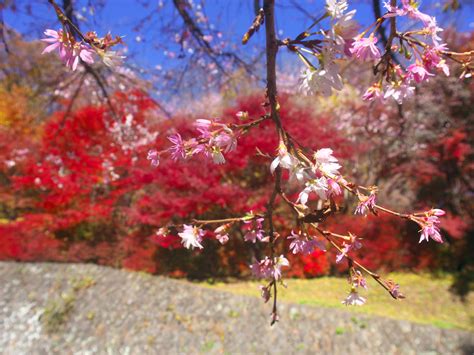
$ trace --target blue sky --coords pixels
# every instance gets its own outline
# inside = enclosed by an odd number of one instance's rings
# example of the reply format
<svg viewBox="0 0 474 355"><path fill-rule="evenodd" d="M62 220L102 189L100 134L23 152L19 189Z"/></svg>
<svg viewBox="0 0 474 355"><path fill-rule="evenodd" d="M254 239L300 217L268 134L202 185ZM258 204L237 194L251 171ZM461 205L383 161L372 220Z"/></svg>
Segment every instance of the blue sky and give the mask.
<svg viewBox="0 0 474 355"><path fill-rule="evenodd" d="M155 8L141 6L139 1L123 0L107 0L105 7L92 16L89 12L87 6L88 1L77 0L74 5L78 12L83 15L86 20L81 22L81 27L84 31L95 29L100 34L110 31L114 34L124 35L130 54L134 53L133 60L141 66L153 67L157 65L165 66L169 64L169 60L164 54L166 44L173 45L172 34L164 35L156 30L159 17L170 18L177 15L170 0L162 0L163 6L156 12L158 1L149 1L154 4ZM205 12L214 28L221 30L224 39L235 45L237 50L244 54L256 49L251 45L243 47L239 45L241 36L248 28L253 18L253 0L203 0ZM22 4L29 4L34 15L28 14L22 10L17 12L5 11L4 18L6 24L24 34L27 38L32 40L41 37L41 33L44 28L55 28L60 27L53 11L46 1L19 1L19 8L23 9ZM276 19L279 35L283 37L294 37L310 24L309 18L292 7L289 0L277 1ZM454 14L440 15L440 3L436 1L424 1L421 5L421 11L438 15L438 20L443 26L454 25L460 30L474 30L472 14L473 7L465 5L464 9ZM370 1L350 2L350 7L357 10L356 18L362 25L367 25L373 22L373 12ZM307 0L298 2L309 12L315 16L322 14L321 0ZM132 28L153 11L152 23L139 33L134 32ZM258 34L251 44L263 43L263 34ZM196 4L201 2L193 0Z"/></svg>

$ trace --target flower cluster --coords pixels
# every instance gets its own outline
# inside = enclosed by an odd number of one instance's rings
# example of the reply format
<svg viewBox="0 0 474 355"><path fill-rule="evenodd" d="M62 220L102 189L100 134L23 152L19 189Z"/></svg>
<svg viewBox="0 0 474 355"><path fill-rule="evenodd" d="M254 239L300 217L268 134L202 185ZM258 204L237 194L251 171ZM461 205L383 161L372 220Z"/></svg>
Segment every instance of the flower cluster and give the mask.
<svg viewBox="0 0 474 355"><path fill-rule="evenodd" d="M322 30L321 33L323 38L317 41L318 45L314 45L309 52L316 57L319 64L316 68L300 51L308 52L306 48L301 49L298 54L307 67L302 76L302 82L300 88L306 95L313 95L320 94L324 96L330 96L333 90L340 91L343 87L343 83L339 66L336 62L336 60L347 56L347 50L352 42L353 38L357 31L358 26L353 19L356 11L354 10L347 12L348 4L346 0L327 0L326 5L326 17L330 17L330 25L328 30Z"/></svg>
<svg viewBox="0 0 474 355"><path fill-rule="evenodd" d="M365 304L366 303L366 299L364 297L360 296L356 289L353 287L352 289L351 287L351 292L349 294L341 303L345 305L355 305L360 306Z"/></svg>
<svg viewBox="0 0 474 355"><path fill-rule="evenodd" d="M350 49L351 54L353 54L357 58L362 60L377 59L381 57L380 51L376 45L377 41L377 36L376 38L373 33L367 38L359 36L355 39Z"/></svg>
<svg viewBox="0 0 474 355"><path fill-rule="evenodd" d="M357 250L361 248L362 244L356 236L350 233L349 234L350 238L349 243L343 242L341 250L336 256L336 263L340 263L343 259L343 258L348 256L346 255L352 250Z"/></svg>
<svg viewBox="0 0 474 355"><path fill-rule="evenodd" d="M281 267L289 267L289 261L282 255L278 256L280 257L275 257L272 259L267 256L263 260L259 261L255 261L250 267L250 268L254 275L258 278L265 278L277 280L280 280L282 275Z"/></svg>
<svg viewBox="0 0 474 355"><path fill-rule="evenodd" d="M350 273L348 281L351 286L351 290L349 294L341 303L345 305L355 305L360 306L366 303L366 299L358 294L358 289L361 287L367 290L367 282L365 278L360 271L355 269L356 268L351 267L349 273Z"/></svg>
<svg viewBox="0 0 474 355"><path fill-rule="evenodd" d="M374 189L370 191L370 195L368 196L358 193L357 195L359 199L359 203L354 213L355 214L366 216L368 211L370 211L375 214L376 200L376 190Z"/></svg>
<svg viewBox="0 0 474 355"><path fill-rule="evenodd" d="M444 243L438 226L440 223L439 217L445 215L445 211L438 209L431 209L430 211L426 212L424 216L416 218L415 221L422 227L421 232L419 243L420 243L424 240L429 241L429 237L430 238L439 243Z"/></svg>
<svg viewBox="0 0 474 355"><path fill-rule="evenodd" d="M228 232L231 225L232 224L228 223L223 225L222 225L215 229L214 232L216 236L216 239L222 244L226 244L229 240L229 236Z"/></svg>
<svg viewBox="0 0 474 355"><path fill-rule="evenodd" d="M200 134L195 142L191 155L200 153L207 157L212 158L213 162L217 164L221 164L225 163L225 159L222 153L227 153L236 149L237 145L237 138L232 129L228 125L205 119L198 119L195 124L196 127Z"/></svg>
<svg viewBox="0 0 474 355"><path fill-rule="evenodd" d="M421 12L418 8L418 4L412 0L402 0L402 7L398 8L385 3L386 8L388 12L376 22L376 26L366 38L367 30L355 38L350 51L355 57L363 60L370 59L374 60L380 59L379 64L375 67L377 72L378 66L385 60L384 70L380 71L379 80L369 87L362 98L368 101L391 98L400 104L405 99L413 95L414 91L414 84L419 84L434 76L436 71L442 71L446 76L450 75L449 68L443 58L448 48L438 35L443 29L437 26L435 18ZM391 34L390 46L383 57L376 45L377 39L374 34L384 21L388 19L404 17L417 21L422 24L422 28L402 33L396 32ZM410 62L404 70L401 65L393 65L389 53L396 50ZM393 39L398 39L399 45L392 44ZM387 81L384 86L384 77Z"/></svg>
<svg viewBox="0 0 474 355"><path fill-rule="evenodd" d="M41 40L49 45L43 50L42 54L52 52L57 50L60 58L66 66L72 70L76 70L80 59L89 64L94 64L94 55L95 51L89 46L82 42L77 42L71 34L61 29L57 31L48 28L44 33L48 37Z"/></svg>
<svg viewBox="0 0 474 355"><path fill-rule="evenodd" d="M154 149L150 150L149 149L147 156L147 160L150 160L151 165L154 167L158 167L160 163L159 156L159 152Z"/></svg>
<svg viewBox="0 0 474 355"><path fill-rule="evenodd" d="M362 98L368 101L392 98L399 103L414 94L414 85L426 81L437 72L443 72L447 77L450 73L445 59L448 55L448 48L438 35L443 29L438 26L435 18L421 12L418 8L418 4L412 0L402 0L402 8L394 7L386 3L387 13L361 33L356 35L358 28L353 18L356 10L347 12L348 5L346 0L326 0L326 15L314 23L310 28L326 17L330 18L329 29L317 33L303 32L293 41L289 40L283 41L291 51L296 52L306 67L301 78L301 91L308 95L320 94L324 96L332 95L333 89L338 91L343 88L343 80L336 60L351 56L357 59L364 60L378 61L373 71L379 75L378 80L367 89ZM376 33L384 21L392 21L403 17L420 22L423 28L405 32L399 32L393 29L385 46L383 55L380 50ZM409 61L405 68L400 65L395 65L392 59L396 51ZM463 64L465 69L462 76L470 77L472 68L471 57L467 56ZM319 65L314 65L305 53L312 54L317 60ZM316 34L322 34L323 39L305 39ZM399 43L395 44L396 39Z"/></svg>
<svg viewBox="0 0 474 355"><path fill-rule="evenodd" d="M203 236L204 236L205 232L201 229L197 228L196 226L188 225L187 226L186 224L182 226L184 227L183 232L177 234L179 235L179 236L182 240L182 244L183 244L185 248L190 249L198 248L202 249L203 247L201 244Z"/></svg>
<svg viewBox="0 0 474 355"><path fill-rule="evenodd" d="M365 289L367 289L367 282L365 278L359 270L351 270L349 281L353 288L354 287L361 287Z"/></svg>
<svg viewBox="0 0 474 355"><path fill-rule="evenodd" d="M114 46L118 44L122 44L122 38L117 35L114 39L110 33L106 34L103 38L98 37L96 32L90 31L85 34L85 40L94 48L96 52L100 57L105 65L109 67L114 67L120 65L125 57L121 55L116 51L109 50Z"/></svg>
<svg viewBox="0 0 474 355"><path fill-rule="evenodd" d="M315 238L311 238L305 233L296 233L293 231L291 231L291 235L286 238L292 240L289 247L290 251L294 254L298 254L299 253L304 255L308 255L314 252L315 249L319 249L323 251L326 251L325 243Z"/></svg>
<svg viewBox="0 0 474 355"><path fill-rule="evenodd" d="M273 161L270 167L272 174L278 166L288 170L290 174L290 180L297 180L305 185L304 189L300 192L297 202L306 206L311 194L317 195L321 200L325 200L332 196L339 195L342 193L340 185L347 183L339 173L340 166L337 159L333 155L332 149L328 148L324 148L317 151L314 155L314 162L309 165L302 162L296 157L288 152L288 150L284 142L280 142L278 151L278 155Z"/></svg>
<svg viewBox="0 0 474 355"><path fill-rule="evenodd" d="M234 132L228 125L215 121L204 119L197 119L194 125L199 133L197 137L186 140L185 141L178 132L167 137L172 144L167 150L159 152L153 149L148 152L148 159L152 161L152 166L158 166L157 162L161 154L167 152L173 160L185 160L197 154L201 154L210 159L216 164L221 164L225 163L225 159L223 153L227 153L236 149L237 145L237 136Z"/></svg>
<svg viewBox="0 0 474 355"><path fill-rule="evenodd" d="M398 299L402 299L406 297L400 292L400 286L391 280L390 279L387 283L387 285L389 292L393 298Z"/></svg>
<svg viewBox="0 0 474 355"><path fill-rule="evenodd" d="M121 38L112 39L111 35L107 34L104 38L99 38L95 32L89 32L84 36L82 41L77 41L72 33L61 29L57 31L48 28L44 33L47 37L41 40L49 45L43 50L42 54L52 52L57 50L60 58L67 67L73 71L77 69L80 60L88 64L94 64L94 55L98 54L107 66L113 66L119 63L123 57L117 54L117 52L108 50L111 47L121 42Z"/></svg>
<svg viewBox="0 0 474 355"><path fill-rule="evenodd" d="M263 228L263 224L264 218L260 217L255 217L251 215L251 219L244 220L244 228L246 231L244 236L244 240L254 243L258 240L262 242L269 242L269 237L265 235L265 232Z"/></svg>

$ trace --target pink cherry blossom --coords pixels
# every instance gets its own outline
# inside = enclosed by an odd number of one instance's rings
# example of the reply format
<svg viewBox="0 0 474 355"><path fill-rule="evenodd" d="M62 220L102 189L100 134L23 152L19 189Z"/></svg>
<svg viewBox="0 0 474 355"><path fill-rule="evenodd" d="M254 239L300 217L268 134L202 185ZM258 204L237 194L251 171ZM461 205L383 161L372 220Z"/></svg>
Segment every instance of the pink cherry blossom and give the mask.
<svg viewBox="0 0 474 355"><path fill-rule="evenodd" d="M216 238L221 244L225 244L228 242L229 238L228 231L231 225L232 224L225 224L219 227L214 230L214 233L216 233Z"/></svg>
<svg viewBox="0 0 474 355"><path fill-rule="evenodd" d="M383 96L383 92L382 92L380 84L375 83L370 87L367 90L362 97L362 99L368 101L372 101L377 99L381 99Z"/></svg>
<svg viewBox="0 0 474 355"><path fill-rule="evenodd" d="M289 153L283 141L280 141L278 151L278 155L272 162L270 166L270 170L273 175L278 166L289 171L289 178L290 182L294 181L296 177L297 181L302 181L306 176L305 168L298 159Z"/></svg>
<svg viewBox="0 0 474 355"><path fill-rule="evenodd" d="M372 211L374 210L376 203L376 194L372 191L369 196L360 195L359 197L361 200L356 208L354 214L365 215L367 215L368 210Z"/></svg>
<svg viewBox="0 0 474 355"><path fill-rule="evenodd" d="M358 294L358 292L353 288L350 293L341 303L345 305L355 305L360 306L366 303L366 299Z"/></svg>
<svg viewBox="0 0 474 355"><path fill-rule="evenodd" d="M429 70L440 69L443 71L446 76L450 76L450 71L448 65L447 67L446 61L439 56L439 54L438 50L432 49L430 48L424 52L423 59L424 66Z"/></svg>
<svg viewBox="0 0 474 355"><path fill-rule="evenodd" d="M169 229L166 227L162 227L158 229L156 233L156 236L165 238L166 237L167 237L169 233Z"/></svg>
<svg viewBox="0 0 474 355"><path fill-rule="evenodd" d="M216 235L217 240L223 245L227 243L229 240L229 235L227 234L220 234Z"/></svg>
<svg viewBox="0 0 474 355"><path fill-rule="evenodd" d="M368 38L362 37L356 37L349 51L357 58L363 60L378 59L381 55L379 50L376 45L377 39L372 33Z"/></svg>
<svg viewBox="0 0 474 355"><path fill-rule="evenodd" d="M203 143L205 144L197 144L194 148L191 153L192 155L200 153L202 154L207 158L211 158L214 163L217 164L224 164L226 161L221 148L215 145L211 145L207 143Z"/></svg>
<svg viewBox="0 0 474 355"><path fill-rule="evenodd" d="M416 6L416 2L409 0L402 0L402 8L395 7L391 6L389 2L384 3L385 8L389 11L384 17L387 18L397 16L407 16L411 18L416 19L422 21L426 25L430 24L433 20L432 17L419 11Z"/></svg>
<svg viewBox="0 0 474 355"><path fill-rule="evenodd" d="M402 16L406 15L406 11L395 6L391 6L390 2L388 1L386 2L384 2L384 6L387 10L389 12L387 13L382 17L387 18L398 16Z"/></svg>
<svg viewBox="0 0 474 355"><path fill-rule="evenodd" d="M429 214L436 216L443 216L447 213L444 210L440 209L431 209L429 212Z"/></svg>
<svg viewBox="0 0 474 355"><path fill-rule="evenodd" d="M226 161L224 155L222 154L222 150L218 147L217 146L213 146L212 148L211 146L211 153L212 159L215 164L224 164Z"/></svg>
<svg viewBox="0 0 474 355"><path fill-rule="evenodd" d="M275 173L274 172L278 166L280 166L285 169L291 169L293 165L298 164L299 164L299 162L296 158L289 154L286 145L281 140L278 149L278 155L273 161L270 166L270 170L273 175Z"/></svg>
<svg viewBox="0 0 474 355"><path fill-rule="evenodd" d="M51 43L43 50L42 54L47 53L49 53L57 49L61 52L61 48L65 45L63 43L65 39L67 39L62 30L61 29L57 31L50 29L46 29L44 33L44 35L51 37L49 38L45 38L40 40L47 43Z"/></svg>
<svg viewBox="0 0 474 355"><path fill-rule="evenodd" d="M407 72L410 78L414 79L416 83L421 83L422 81L427 80L429 76L434 76L434 74L428 72L424 66L418 63L414 63L407 67Z"/></svg>
<svg viewBox="0 0 474 355"><path fill-rule="evenodd" d="M415 88L411 86L406 83L392 83L388 88L384 94L384 98L392 97L397 103L401 104L403 103L403 99L410 97L414 94Z"/></svg>
<svg viewBox="0 0 474 355"><path fill-rule="evenodd" d="M172 159L177 160L186 158L186 152L185 145L180 134L176 133L168 137L168 139L173 145L168 149L171 153L171 155Z"/></svg>
<svg viewBox="0 0 474 355"><path fill-rule="evenodd" d="M271 259L267 256L263 260L259 261L255 261L251 266L250 264L250 268L255 277L260 278L271 278L273 274L273 263Z"/></svg>
<svg viewBox="0 0 474 355"><path fill-rule="evenodd" d="M348 4L346 0L326 0L326 9L328 14L334 19L340 18L348 8Z"/></svg>
<svg viewBox="0 0 474 355"><path fill-rule="evenodd" d="M362 274L359 270L356 270L352 273L351 278L351 283L353 287L362 287L365 289L367 289L367 282L365 278L364 278Z"/></svg>
<svg viewBox="0 0 474 355"><path fill-rule="evenodd" d="M94 60L93 56L95 51L87 45L80 42L76 42L70 35L60 30L56 31L48 29L43 33L50 38L45 38L41 40L50 44L43 50L42 54L58 50L60 58L72 71L76 70L80 59L89 64L93 64Z"/></svg>
<svg viewBox="0 0 474 355"><path fill-rule="evenodd" d="M361 248L363 244L358 240L361 238L359 238L354 235L350 233L349 233L351 238L349 242L349 243L344 242L341 250L336 256L336 263L340 263L343 259L343 258L348 256L346 255L352 250L357 250Z"/></svg>
<svg viewBox="0 0 474 355"><path fill-rule="evenodd" d="M326 251L326 248L323 242L316 239L309 239L307 235L303 233L304 234L298 233L298 234L291 230L291 235L286 238L292 240L289 247L290 251L294 254L300 253L304 255L308 255L312 253L317 248L323 251Z"/></svg>
<svg viewBox="0 0 474 355"><path fill-rule="evenodd" d="M271 297L270 287L268 286L266 286L260 285L259 288L261 291L261 296L264 300L265 303L267 303Z"/></svg>
<svg viewBox="0 0 474 355"><path fill-rule="evenodd" d="M201 133L201 137L204 138L210 138L211 135L210 130L210 129L212 125L212 121L211 121L207 119L197 119L194 124L198 131Z"/></svg>
<svg viewBox="0 0 474 355"><path fill-rule="evenodd" d="M403 9L405 12L405 14L414 19L417 19L421 21L426 25L427 25L432 21L432 17L419 11L417 7L417 3L415 1L411 0L402 0Z"/></svg>
<svg viewBox="0 0 474 355"><path fill-rule="evenodd" d="M331 179L327 179L328 185L328 189L327 193L328 197L341 195L342 194L342 190L339 184L336 180Z"/></svg>
<svg viewBox="0 0 474 355"><path fill-rule="evenodd" d="M399 288L400 288L399 284L397 284L391 280L389 280L387 284L390 294L396 299L402 299L406 297L401 293Z"/></svg>
<svg viewBox="0 0 474 355"><path fill-rule="evenodd" d="M343 247L340 252L336 255L336 263L340 263L343 259L343 258L347 256L347 254L350 249L350 244L343 243Z"/></svg>
<svg viewBox="0 0 474 355"><path fill-rule="evenodd" d="M226 161L223 153L227 153L236 149L237 143L236 135L228 125L205 119L197 119L194 124L200 134L198 138L199 144L195 140L191 151L191 155L200 153L209 158L212 158L213 162L217 164L224 164Z"/></svg>
<svg viewBox="0 0 474 355"><path fill-rule="evenodd" d="M275 258L274 264L273 277L277 280L279 280L281 278L282 274L281 268L284 267L289 267L290 265L289 261L282 255L279 255L281 256Z"/></svg>
<svg viewBox="0 0 474 355"><path fill-rule="evenodd" d="M159 166L160 162L159 157L159 153L154 149L148 151L147 160L150 160L152 166L157 167Z"/></svg>
<svg viewBox="0 0 474 355"><path fill-rule="evenodd" d="M357 35L360 25L353 19L356 12L356 10L353 10L346 13L339 18L333 24L324 34L326 38L332 41L342 50L345 55L350 56L349 48L352 46L353 38Z"/></svg>
<svg viewBox="0 0 474 355"><path fill-rule="evenodd" d="M226 126L223 126L223 131L219 133L212 139L212 143L214 144L221 149L226 153L230 152L235 150L237 146L237 140L234 133L231 129Z"/></svg>
<svg viewBox="0 0 474 355"><path fill-rule="evenodd" d="M301 81L300 90L306 94L304 95L315 95L320 94L328 98L332 93L333 89L338 91L342 90L344 84L340 72L340 68L336 61L335 53L338 51L330 45L323 48L318 58L320 63L319 69L314 67L308 68L301 74Z"/></svg>
<svg viewBox="0 0 474 355"><path fill-rule="evenodd" d="M436 225L440 224L440 221L437 215L432 215L434 216L425 217L423 218L423 222L420 239L419 242L420 243L424 240L429 241L429 237L430 238L439 243L443 243L443 240L438 226Z"/></svg>
<svg viewBox="0 0 474 355"><path fill-rule="evenodd" d="M202 230L194 226L185 224L183 225L184 229L182 233L178 233L179 236L182 240L182 244L188 249L193 249L196 247L201 249L204 247L201 245L202 239L203 235L204 237L205 232Z"/></svg>
<svg viewBox="0 0 474 355"><path fill-rule="evenodd" d="M245 220L244 222L245 226L244 226L247 231L244 236L244 241L249 241L255 244L257 240L264 242L268 242L269 238L265 236L265 233L263 229L263 224L264 218L257 218L255 219L249 220Z"/></svg>
<svg viewBox="0 0 474 355"><path fill-rule="evenodd" d="M315 165L316 170L321 170L319 171L323 174L336 175L340 174L338 170L342 167L338 162L337 158L333 157L333 150L329 148L323 148L316 151L314 155L314 158L316 162L316 167Z"/></svg>
<svg viewBox="0 0 474 355"><path fill-rule="evenodd" d="M275 257L273 261L267 256L263 260L259 261L255 261L250 267L254 275L258 278L273 278L278 281L282 275L281 267L287 267L290 265L288 260L282 255L278 256L280 257Z"/></svg>
<svg viewBox="0 0 474 355"><path fill-rule="evenodd" d="M327 200L328 183L326 177L321 177L317 179L310 179L305 183L306 187L301 191L298 197L297 201L303 205L307 204L310 194L313 193L317 194L321 200Z"/></svg>
<svg viewBox="0 0 474 355"><path fill-rule="evenodd" d="M103 63L107 66L111 68L116 67L121 65L123 61L126 57L115 51L107 50L109 51L99 51L98 53L102 59Z"/></svg>
<svg viewBox="0 0 474 355"><path fill-rule="evenodd" d="M362 248L362 243L360 242L361 238L359 238L355 235L349 232L350 240L350 248L354 250L358 250L358 249Z"/></svg>

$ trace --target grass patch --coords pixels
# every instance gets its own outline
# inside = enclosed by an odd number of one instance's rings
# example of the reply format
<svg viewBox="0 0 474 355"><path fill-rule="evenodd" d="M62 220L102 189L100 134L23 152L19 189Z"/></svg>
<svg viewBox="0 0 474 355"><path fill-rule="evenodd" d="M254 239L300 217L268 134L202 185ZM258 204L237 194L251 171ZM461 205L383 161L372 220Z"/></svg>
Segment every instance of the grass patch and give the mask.
<svg viewBox="0 0 474 355"><path fill-rule="evenodd" d="M68 292L62 293L58 299L49 300L44 309L40 319L47 333L56 333L61 331L63 327L68 321L74 309L77 298L79 294L82 291L91 287L96 283L92 277L88 276L86 276L79 278L74 278L69 281L70 288ZM95 316L95 312L89 312L86 316L87 320L92 320Z"/></svg>
<svg viewBox="0 0 474 355"><path fill-rule="evenodd" d="M54 333L59 332L64 324L66 324L73 309L76 299L73 294L68 294L64 293L58 300L49 301L44 310L42 315L40 319L44 326L47 333Z"/></svg>
<svg viewBox="0 0 474 355"><path fill-rule="evenodd" d="M469 294L463 303L458 296L450 293L449 288L453 281L451 276L445 275L435 277L428 274L394 273L387 276L401 285L401 290L407 298L403 300L393 300L388 293L369 279L369 290L360 292L367 300L367 304L361 307L341 305L341 301L349 291L349 287L345 278L327 277L307 280L299 279L284 280L289 285L286 289L282 287L279 288L280 301L285 302L344 309L352 312L382 316L424 324L428 324L447 329L455 328L474 331L474 293ZM216 282L211 285L204 283L200 284L211 289L221 290L234 293L259 297L258 287L260 283L256 281L239 281L230 283Z"/></svg>

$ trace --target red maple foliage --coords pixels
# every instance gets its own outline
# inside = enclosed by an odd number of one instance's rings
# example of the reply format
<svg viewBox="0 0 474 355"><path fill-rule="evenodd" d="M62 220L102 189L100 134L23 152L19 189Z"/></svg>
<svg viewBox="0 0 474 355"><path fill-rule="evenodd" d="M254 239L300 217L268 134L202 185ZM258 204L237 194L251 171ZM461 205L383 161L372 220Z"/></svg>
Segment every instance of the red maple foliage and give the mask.
<svg viewBox="0 0 474 355"><path fill-rule="evenodd" d="M2 166L1 193L4 219L0 226L0 260L36 261L40 260L90 262L176 276L202 277L246 275L253 258L260 256L262 245L243 243L241 226L233 227L232 238L227 245L221 247L210 232L206 235L205 248L200 252L183 249L178 236L158 237L155 230L164 225L178 225L195 218L211 219L242 215L250 211L263 212L272 187L268 164L277 144L273 125L265 123L239 138L237 150L226 156L228 163L220 167L200 158L184 162L164 160L156 170L147 163L146 154L149 148L164 149L167 143L165 136L177 130L184 136L193 135L192 119L199 117L176 117L171 120L153 119L154 102L142 92L136 91L117 95L118 110L114 115L105 107L85 107L65 117L64 113L56 113L44 124L42 137L37 140L9 140L2 144L0 152L4 160L15 160L15 166ZM436 264L432 252L413 247L417 242L417 231L388 216L362 218L351 215L349 202L343 202L349 209L347 213L327 222L324 226L343 233L349 231L364 238L364 246L357 255L368 268L398 269L408 267L430 267ZM290 134L304 146L313 149L333 146L339 159L349 161L368 148L365 144L348 141L334 125L329 115L314 114L308 106L301 105L288 95L281 99L281 117ZM308 277L340 272L348 265L335 265L333 252L317 251L308 256L291 255L289 276ZM470 148L463 143L465 136L461 131L445 138L436 149L439 159L452 160L457 164L464 162ZM222 121L237 122L236 111L247 111L252 118L265 114L262 97L255 95L239 99L231 108L223 110ZM289 210L278 210L278 232L285 238L294 226L294 218ZM465 231L453 213L453 225L448 228L453 238L459 238ZM421 185L427 182L421 174L416 176ZM442 175L437 164L433 163L432 170ZM434 157L435 153L428 150L426 154Z"/></svg>

